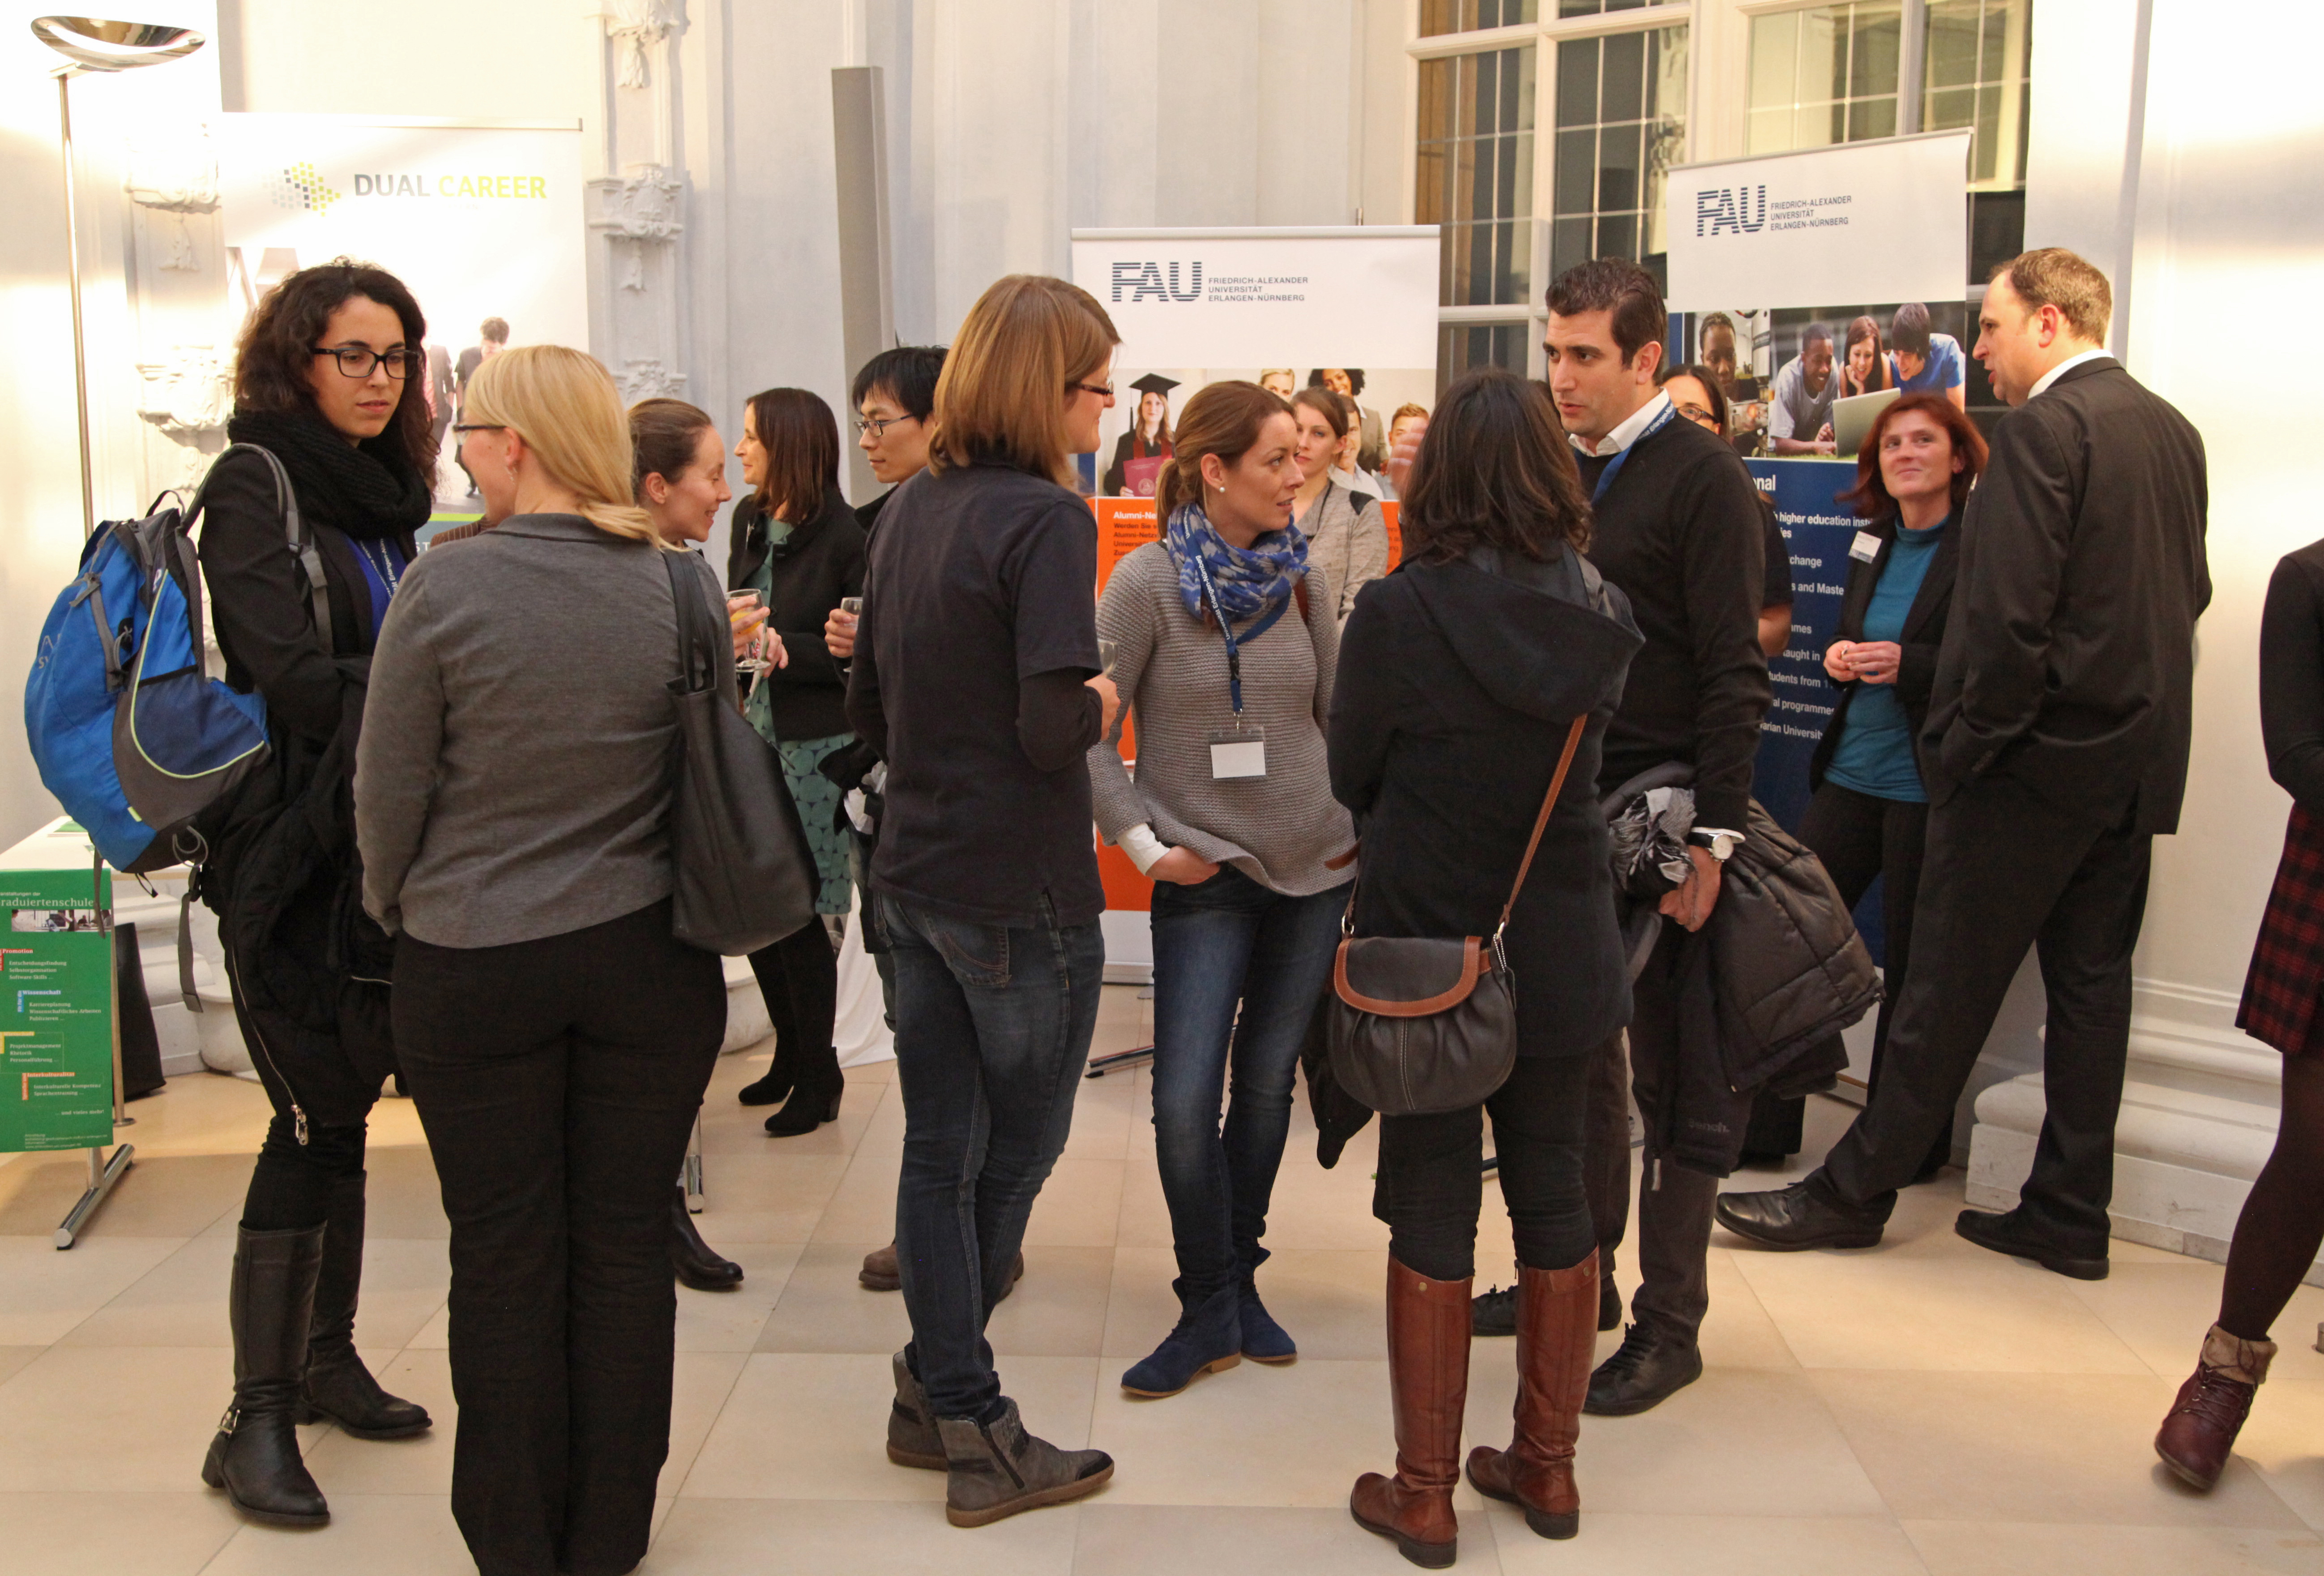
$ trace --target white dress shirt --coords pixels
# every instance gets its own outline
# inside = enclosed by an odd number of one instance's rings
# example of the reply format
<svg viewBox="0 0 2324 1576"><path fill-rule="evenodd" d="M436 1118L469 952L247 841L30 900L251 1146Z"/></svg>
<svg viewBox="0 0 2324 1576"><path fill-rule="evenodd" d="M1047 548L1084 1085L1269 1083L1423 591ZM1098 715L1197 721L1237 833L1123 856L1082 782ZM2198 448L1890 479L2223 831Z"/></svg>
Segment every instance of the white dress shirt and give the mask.
<svg viewBox="0 0 2324 1576"><path fill-rule="evenodd" d="M1613 429L1593 447L1578 435L1569 433L1569 440L1579 452L1595 457L1611 456L1625 450L1639 438L1663 411L1672 408L1667 392L1657 391L1653 399Z"/></svg>

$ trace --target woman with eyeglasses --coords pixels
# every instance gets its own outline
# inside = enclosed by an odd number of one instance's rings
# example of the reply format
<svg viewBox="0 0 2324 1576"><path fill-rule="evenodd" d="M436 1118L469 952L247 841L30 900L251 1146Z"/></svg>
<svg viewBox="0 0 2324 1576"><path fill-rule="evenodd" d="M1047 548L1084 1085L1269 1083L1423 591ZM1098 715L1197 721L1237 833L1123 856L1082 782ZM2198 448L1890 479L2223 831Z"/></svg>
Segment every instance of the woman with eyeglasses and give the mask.
<svg viewBox="0 0 2324 1576"><path fill-rule="evenodd" d="M745 1106L786 1102L764 1124L770 1136L801 1136L836 1117L844 1085L833 1040L837 989L836 952L853 898L848 846L839 822L841 791L820 769L824 760L857 742L844 713L845 674L821 635L831 613L864 589L866 534L838 488L839 435L833 412L818 396L804 389L777 388L756 394L746 403L736 454L752 494L734 515L727 580L730 591L759 593L788 660L748 687L743 710L755 728L777 749L821 877L816 909L823 920L751 956L775 1031L778 1047L768 1073L739 1092Z"/></svg>
<svg viewBox="0 0 2324 1576"><path fill-rule="evenodd" d="M302 1462L295 1423L328 1420L356 1439L399 1439L431 1426L424 1408L383 1392L356 1351L353 1337L364 1256L366 1122L384 1080L397 1071L386 987L392 944L363 913L351 785L372 651L429 513L436 447L425 387L424 318L408 289L383 270L343 259L290 274L261 303L239 341L229 440L272 453L289 479L288 501L263 455L228 452L205 482L199 553L229 684L265 700L270 748L266 760L208 829L202 896L217 912L236 1019L273 1112L242 1209L229 1293L235 1377L234 1396L202 1468L203 1479L251 1519L284 1526L322 1525L329 1508ZM294 503L314 552L307 564L286 547L285 502Z"/></svg>

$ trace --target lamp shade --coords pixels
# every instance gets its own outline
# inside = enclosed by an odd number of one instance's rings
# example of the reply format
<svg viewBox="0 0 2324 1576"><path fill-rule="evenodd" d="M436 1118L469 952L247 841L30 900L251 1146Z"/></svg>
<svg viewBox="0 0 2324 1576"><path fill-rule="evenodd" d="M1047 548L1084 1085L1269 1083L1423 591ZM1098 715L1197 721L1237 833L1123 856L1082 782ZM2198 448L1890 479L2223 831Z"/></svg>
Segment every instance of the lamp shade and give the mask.
<svg viewBox="0 0 2324 1576"><path fill-rule="evenodd" d="M189 28L79 16L52 15L37 18L30 25L41 42L84 70L115 72L178 59L198 51L207 41L203 35Z"/></svg>

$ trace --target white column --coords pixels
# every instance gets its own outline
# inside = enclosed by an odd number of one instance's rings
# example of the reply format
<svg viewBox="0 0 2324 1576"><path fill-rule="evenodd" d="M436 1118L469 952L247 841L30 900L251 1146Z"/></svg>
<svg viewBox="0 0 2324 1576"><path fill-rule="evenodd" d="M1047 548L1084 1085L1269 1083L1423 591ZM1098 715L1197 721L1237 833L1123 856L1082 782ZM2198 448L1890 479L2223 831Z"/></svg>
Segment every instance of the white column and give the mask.
<svg viewBox="0 0 2324 1576"><path fill-rule="evenodd" d="M2126 1096L2117 1136L2114 1216L2117 1236L2220 1259L2250 1181L2273 1145L2280 1099L2280 1057L2232 1027L2243 976L2278 858L2289 801L2267 777L2257 721L2257 630L2265 586L2276 558L2324 531L2314 511L2285 505L2313 491L2313 438L2301 403L2252 399L2243 325L2296 320L2324 291L2324 214L2314 172L2324 167L2324 108L2305 66L2324 42L2324 23L2313 12L2276 10L2255 32L2188 0L2153 0L2140 101L2139 6L2115 0L2046 0L2035 32L2026 244L2070 246L2107 268L2117 289L2116 346L2132 372L2193 420L2207 442L2210 486L2209 560L2216 594L2199 628L2190 775L2179 835L2159 839L2142 943ZM2006 1208L2027 1171L2043 1110L2041 1078L2029 1072L1986 1090L1977 1100L1969 1201Z"/></svg>

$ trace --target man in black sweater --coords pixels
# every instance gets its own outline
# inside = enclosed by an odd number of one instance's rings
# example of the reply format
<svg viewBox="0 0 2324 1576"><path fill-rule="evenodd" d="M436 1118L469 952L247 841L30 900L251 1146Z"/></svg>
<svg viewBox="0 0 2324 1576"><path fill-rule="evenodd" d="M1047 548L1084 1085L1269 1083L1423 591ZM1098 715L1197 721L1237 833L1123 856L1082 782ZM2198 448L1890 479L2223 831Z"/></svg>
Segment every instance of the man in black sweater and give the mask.
<svg viewBox="0 0 2324 1576"><path fill-rule="evenodd" d="M1654 278L1629 261L1599 260L1561 274L1548 292L1548 382L1597 514L1590 560L1628 597L1646 646L1633 658L1621 705L1605 737L1600 793L1667 762L1690 762L1695 772L1694 873L1660 905L1671 922L1634 987L1634 1015L1628 1035L1630 1082L1651 1135L1678 1082L1680 932L1700 930L1719 901L1720 865L1746 829L1757 732L1771 691L1757 629L1764 577L1762 511L1748 473L1728 443L1677 413L1655 380L1668 324ZM1646 1411L1701 1375L1697 1333L1707 1305L1706 1255L1718 1178L1658 1162L1649 1147L1650 1177L1639 1201L1641 1281L1623 1347L1592 1375L1585 1410L1600 1415ZM1623 1235L1629 1205L1629 1138L1621 1036L1597 1052L1586 1170L1604 1274ZM1618 1296L1600 1321L1619 1320Z"/></svg>
<svg viewBox="0 0 2324 1576"><path fill-rule="evenodd" d="M2144 916L2153 836L2176 830L2189 762L2194 625L2212 592L2206 562L2208 480L2202 440L2190 422L2104 352L2112 294L2104 274L2073 253L2052 247L2024 254L1997 270L1984 296L1976 353L2013 412L1994 431L1990 459L1962 520L1954 599L1919 749L1931 804L1911 974L1893 1011L1880 1089L1817 1171L1791 1188L1720 1200L1718 1219L1738 1235L1776 1249L1868 1247L1879 1242L1897 1193L1954 1113L2010 983L2030 947L2038 950L2046 995L2045 1117L2018 1207L2006 1213L1963 1210L1954 1229L1970 1242L2081 1280L2107 1276L2115 1125L2123 1088L2133 999L2132 960Z"/></svg>

